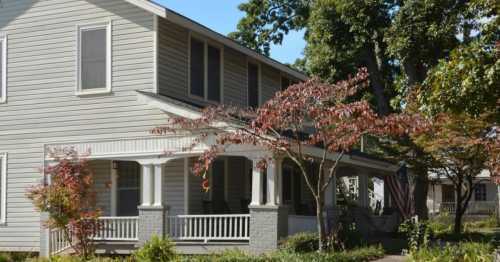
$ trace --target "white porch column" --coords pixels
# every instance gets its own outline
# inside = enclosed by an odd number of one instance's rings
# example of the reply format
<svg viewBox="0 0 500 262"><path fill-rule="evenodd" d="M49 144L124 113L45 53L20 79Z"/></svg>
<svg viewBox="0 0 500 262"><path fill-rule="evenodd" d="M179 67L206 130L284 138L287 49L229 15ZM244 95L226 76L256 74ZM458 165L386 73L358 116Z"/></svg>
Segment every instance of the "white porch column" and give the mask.
<svg viewBox="0 0 500 262"><path fill-rule="evenodd" d="M147 207L147 206L152 206L154 197L153 192L153 186L154 182L153 177L153 165L151 164L142 164L142 186L141 190L142 194L142 202L141 206Z"/></svg>
<svg viewBox="0 0 500 262"><path fill-rule="evenodd" d="M369 205L368 183L368 176L365 174L361 174L358 176L359 192L359 203L361 207L368 207Z"/></svg>
<svg viewBox="0 0 500 262"><path fill-rule="evenodd" d="M157 207L163 206L163 200L162 196L163 188L163 164L154 164L154 201L153 205Z"/></svg>
<svg viewBox="0 0 500 262"><path fill-rule="evenodd" d="M252 194L250 206L259 206L262 204L263 200L263 173L257 166L258 162L261 161L257 158L253 158L255 159L252 159Z"/></svg>
<svg viewBox="0 0 500 262"><path fill-rule="evenodd" d="M278 168L279 164L280 163L276 160L272 160L274 161L269 161L267 169L267 188L266 197L267 201L266 205L271 206L275 206L278 204L277 199L278 188L279 172Z"/></svg>

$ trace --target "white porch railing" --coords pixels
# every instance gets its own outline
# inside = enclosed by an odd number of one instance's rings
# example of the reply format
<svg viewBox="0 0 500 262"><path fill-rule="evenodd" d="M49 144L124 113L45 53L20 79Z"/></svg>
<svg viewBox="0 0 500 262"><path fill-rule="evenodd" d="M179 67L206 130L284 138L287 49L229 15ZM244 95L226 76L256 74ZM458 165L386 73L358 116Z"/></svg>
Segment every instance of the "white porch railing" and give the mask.
<svg viewBox="0 0 500 262"><path fill-rule="evenodd" d="M206 242L214 240L227 240L246 241L250 239L249 234L250 218L250 214L239 214L237 215L187 215L167 216L166 223L166 233L174 240L181 241L185 241L189 240L194 241L202 241Z"/></svg>
<svg viewBox="0 0 500 262"><path fill-rule="evenodd" d="M64 251L70 248L70 244L66 239L62 230L58 229L50 229L49 232L49 254L51 255L55 255Z"/></svg>
<svg viewBox="0 0 500 262"><path fill-rule="evenodd" d="M100 217L99 220L100 227L93 239L99 241L134 241L138 240L138 217Z"/></svg>
<svg viewBox="0 0 500 262"><path fill-rule="evenodd" d="M465 213L468 214L492 214L496 212L497 204L497 202L493 201L470 201L469 204ZM442 202L440 205L440 212L445 212L450 214L454 214L456 210L454 202Z"/></svg>

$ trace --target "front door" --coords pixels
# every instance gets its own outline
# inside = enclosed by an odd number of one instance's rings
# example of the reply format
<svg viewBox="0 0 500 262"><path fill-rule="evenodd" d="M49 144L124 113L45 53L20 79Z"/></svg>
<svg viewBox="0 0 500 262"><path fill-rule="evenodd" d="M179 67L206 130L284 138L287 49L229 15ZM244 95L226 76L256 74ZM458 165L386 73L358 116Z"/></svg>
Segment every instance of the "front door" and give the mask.
<svg viewBox="0 0 500 262"><path fill-rule="evenodd" d="M138 207L140 204L140 165L135 162L129 162L121 161L116 164L118 165L117 170L118 179L117 188L117 216L138 216Z"/></svg>

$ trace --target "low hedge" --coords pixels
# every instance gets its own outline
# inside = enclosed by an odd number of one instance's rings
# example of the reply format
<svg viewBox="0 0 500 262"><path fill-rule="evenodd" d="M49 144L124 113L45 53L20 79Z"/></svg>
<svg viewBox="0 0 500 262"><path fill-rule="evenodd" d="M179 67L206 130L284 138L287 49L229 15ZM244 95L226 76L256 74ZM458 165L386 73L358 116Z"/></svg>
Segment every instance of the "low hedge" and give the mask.
<svg viewBox="0 0 500 262"><path fill-rule="evenodd" d="M493 245L489 243L460 242L456 244L447 244L443 247L441 246L422 248L408 255L409 261L416 262L422 261L445 262L488 262L493 261L494 257L493 255L494 249Z"/></svg>
<svg viewBox="0 0 500 262"><path fill-rule="evenodd" d="M327 252L321 253L313 252L301 253L291 252L283 250L264 255L256 256L249 255L240 251L228 251L221 254L217 254L204 256L182 256L178 258L179 262L230 262L236 261L247 262L300 262L304 261L321 262L333 261L340 262L356 262L371 261L380 258L384 256L384 250L379 246L369 247L359 248L347 251L337 252Z"/></svg>

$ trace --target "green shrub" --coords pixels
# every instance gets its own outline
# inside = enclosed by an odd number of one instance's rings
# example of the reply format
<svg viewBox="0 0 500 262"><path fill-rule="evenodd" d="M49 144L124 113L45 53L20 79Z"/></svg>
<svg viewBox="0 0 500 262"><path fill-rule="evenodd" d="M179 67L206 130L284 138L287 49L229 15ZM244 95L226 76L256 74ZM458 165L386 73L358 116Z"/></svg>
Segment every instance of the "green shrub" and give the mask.
<svg viewBox="0 0 500 262"><path fill-rule="evenodd" d="M427 223L429 228L433 234L437 235L451 232L452 231L453 219L447 213L443 213L439 215L430 219L429 219Z"/></svg>
<svg viewBox="0 0 500 262"><path fill-rule="evenodd" d="M253 256L237 250L229 251L219 254L196 256L182 256L178 257L177 262L247 262L301 262L305 261L324 262L330 261L341 262L358 262L371 261L384 256L384 250L380 247L366 247L364 248L360 248L348 251L336 252L329 252L319 253L315 252L301 253L290 252L283 249L272 253L258 256Z"/></svg>
<svg viewBox="0 0 500 262"><path fill-rule="evenodd" d="M412 253L410 253L408 259L413 262L422 261L445 262L486 262L493 261L493 253L494 249L493 245L486 243L461 242L455 245L448 244L444 247L422 248Z"/></svg>
<svg viewBox="0 0 500 262"><path fill-rule="evenodd" d="M488 218L481 220L468 222L464 223L464 231L475 231L479 229L494 228L499 226L500 222L497 217L496 214L491 214Z"/></svg>
<svg viewBox="0 0 500 262"><path fill-rule="evenodd" d="M24 252L1 252L0 255L0 262L10 262L25 261L31 258L33 258L37 256L37 254L36 253Z"/></svg>
<svg viewBox="0 0 500 262"><path fill-rule="evenodd" d="M161 239L157 236L153 236L151 240L145 243L145 245L134 253L133 256L136 260L143 262L161 262L172 261L176 256L174 249L174 244L168 239Z"/></svg>
<svg viewBox="0 0 500 262"><path fill-rule="evenodd" d="M319 243L318 235L315 233L299 233L289 237L282 243L281 248L288 252L300 253L311 252L318 250Z"/></svg>
<svg viewBox="0 0 500 262"><path fill-rule="evenodd" d="M413 219L409 219L400 225L399 230L402 233L404 233L407 239L408 249L412 252L421 248L424 247L424 248L428 246L432 233L426 222L422 222Z"/></svg>
<svg viewBox="0 0 500 262"><path fill-rule="evenodd" d="M325 262L329 261L342 262L356 262L371 261L375 259L383 257L385 252L381 246L376 246L372 247L357 248L352 250L337 252L329 252L319 253L315 252L303 253L299 253L287 252L283 250L271 254L263 257L260 261L264 262L265 261L279 262L283 261L290 262L299 262L306 261Z"/></svg>

